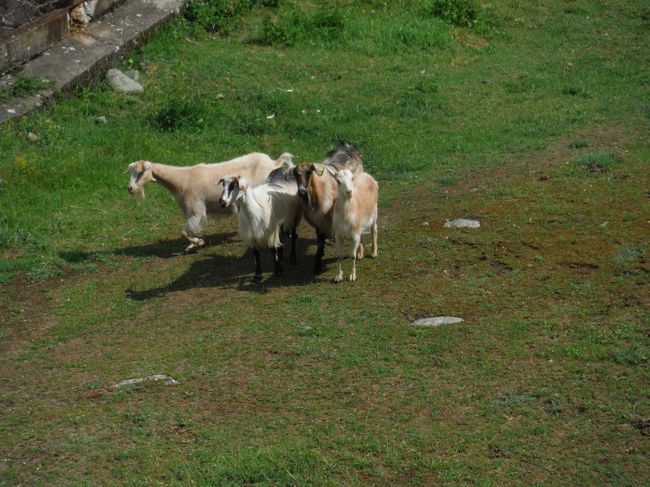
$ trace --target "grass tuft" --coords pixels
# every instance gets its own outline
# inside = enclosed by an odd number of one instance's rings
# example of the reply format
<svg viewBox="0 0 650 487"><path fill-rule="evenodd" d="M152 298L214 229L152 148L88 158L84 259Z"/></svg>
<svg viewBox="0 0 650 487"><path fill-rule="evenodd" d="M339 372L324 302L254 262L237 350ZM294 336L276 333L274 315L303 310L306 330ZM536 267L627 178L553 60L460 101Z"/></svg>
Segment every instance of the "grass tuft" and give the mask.
<svg viewBox="0 0 650 487"><path fill-rule="evenodd" d="M50 81L44 80L32 77L20 77L13 82L10 86L0 88L0 102L13 97L19 97L33 95L52 86L52 82Z"/></svg>

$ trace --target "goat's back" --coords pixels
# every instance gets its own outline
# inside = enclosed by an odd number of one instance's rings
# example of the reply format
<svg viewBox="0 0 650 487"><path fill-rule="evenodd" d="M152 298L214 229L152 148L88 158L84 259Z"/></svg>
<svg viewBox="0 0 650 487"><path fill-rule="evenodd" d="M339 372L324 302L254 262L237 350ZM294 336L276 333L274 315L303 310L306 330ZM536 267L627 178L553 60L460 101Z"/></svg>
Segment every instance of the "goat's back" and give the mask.
<svg viewBox="0 0 650 487"><path fill-rule="evenodd" d="M223 212L219 205L219 199L223 192L223 186L216 183L221 179L228 176L237 176L247 179L251 185L257 185L265 181L271 171L276 167L277 163L266 154L260 153L251 153L225 162L201 164L189 167L191 174L187 191L195 197L204 199L208 213L218 213Z"/></svg>

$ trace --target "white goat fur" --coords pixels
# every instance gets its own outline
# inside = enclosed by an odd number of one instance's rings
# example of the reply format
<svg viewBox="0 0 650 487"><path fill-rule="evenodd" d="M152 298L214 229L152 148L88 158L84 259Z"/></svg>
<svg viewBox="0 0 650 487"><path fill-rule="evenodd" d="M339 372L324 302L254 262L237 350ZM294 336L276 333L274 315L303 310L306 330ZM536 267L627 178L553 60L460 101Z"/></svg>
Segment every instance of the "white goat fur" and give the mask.
<svg viewBox="0 0 650 487"><path fill-rule="evenodd" d="M353 243L352 248L352 269L349 278L351 282L356 281L356 262L362 233L372 232L372 257L377 257L377 225L378 211L377 207L378 195L378 185L375 179L366 172L355 175L348 169L344 169L337 171L329 167L327 169L334 178L338 184L338 196L334 204L333 217L333 223L338 255L338 273L334 280L340 283L343 279L342 262L344 251L343 247L345 238L351 239Z"/></svg>
<svg viewBox="0 0 650 487"><path fill-rule="evenodd" d="M287 159L291 160L289 154L283 154L276 162L264 153L251 153L226 162L180 167L144 161L137 161L130 164L128 170L131 174L128 189L131 194L144 197L144 185L150 181L156 182L165 188L174 196L181 211L186 220L183 235L190 243L185 250L189 251L196 247L204 245L204 241L200 237L202 224L206 217L228 212L219 206L219 199L222 195L223 187L213 183L227 175L236 174L245 178L253 184L258 184L264 181L272 170L282 165ZM232 211L237 211L234 206Z"/></svg>
<svg viewBox="0 0 650 487"><path fill-rule="evenodd" d="M224 192L221 201L221 206L229 206L236 202L239 227L239 234L243 242L249 247L257 251L264 249L276 250L282 246L281 239L281 227L295 231L302 214L302 204L297 192L297 184L292 175L293 164L286 168L273 171L265 183L252 187L251 183L244 178L232 177L226 177L221 181ZM258 254L256 254L256 278L260 275ZM276 273L281 272L281 266L276 262ZM295 239L292 248L292 257L295 257Z"/></svg>

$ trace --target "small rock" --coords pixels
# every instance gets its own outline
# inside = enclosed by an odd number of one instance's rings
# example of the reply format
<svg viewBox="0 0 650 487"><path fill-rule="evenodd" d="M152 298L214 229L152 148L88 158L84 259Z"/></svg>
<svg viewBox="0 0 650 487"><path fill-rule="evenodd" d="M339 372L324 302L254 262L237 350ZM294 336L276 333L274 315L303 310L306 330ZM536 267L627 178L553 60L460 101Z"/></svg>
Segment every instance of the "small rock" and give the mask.
<svg viewBox="0 0 650 487"><path fill-rule="evenodd" d="M574 67L573 63L569 62L568 62L565 67L566 70L569 71L573 69Z"/></svg>
<svg viewBox="0 0 650 487"><path fill-rule="evenodd" d="M107 124L108 122L107 117L102 115L95 118L96 121L103 124Z"/></svg>
<svg viewBox="0 0 650 487"><path fill-rule="evenodd" d="M411 323L414 326L422 326L429 327L427 326L435 327L443 325L454 324L459 323L464 321L464 319L456 317L446 316L438 316L434 317L419 319Z"/></svg>
<svg viewBox="0 0 650 487"><path fill-rule="evenodd" d="M427 221L424 222L420 225L424 226L428 226L431 224Z"/></svg>
<svg viewBox="0 0 650 487"><path fill-rule="evenodd" d="M140 378L134 378L125 380L117 383L112 386L115 388L119 388L125 386L144 382L145 381L164 381L165 385L172 385L179 384L178 381L166 375L158 374L160 375L153 375L148 377Z"/></svg>
<svg viewBox="0 0 650 487"><path fill-rule="evenodd" d="M10 108L6 110L7 112L11 114L15 114L17 112L15 111L17 110L13 109Z"/></svg>
<svg viewBox="0 0 650 487"><path fill-rule="evenodd" d="M124 74L133 80L137 82L139 81L140 77L140 73L139 71L134 69L132 69L125 71Z"/></svg>
<svg viewBox="0 0 650 487"><path fill-rule="evenodd" d="M476 220L472 220L468 219L459 218L451 221L446 221L443 228L480 228L480 222Z"/></svg>
<svg viewBox="0 0 650 487"><path fill-rule="evenodd" d="M218 100L222 100L226 97L225 96L223 93L218 93L216 96L216 99Z"/></svg>
<svg viewBox="0 0 650 487"><path fill-rule="evenodd" d="M30 141L35 142L39 140L39 136L36 134L32 132L28 132L27 137Z"/></svg>
<svg viewBox="0 0 650 487"><path fill-rule="evenodd" d="M107 73L107 78L113 90L119 93L140 93L144 91L144 88L137 82L127 76L118 69L110 69Z"/></svg>

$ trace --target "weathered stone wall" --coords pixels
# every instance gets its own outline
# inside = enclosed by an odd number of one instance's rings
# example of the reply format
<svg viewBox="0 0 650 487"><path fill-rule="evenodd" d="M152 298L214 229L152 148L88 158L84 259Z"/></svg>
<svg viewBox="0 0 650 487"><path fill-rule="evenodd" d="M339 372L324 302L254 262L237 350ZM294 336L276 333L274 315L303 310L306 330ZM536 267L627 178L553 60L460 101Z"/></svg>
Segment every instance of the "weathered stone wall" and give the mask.
<svg viewBox="0 0 650 487"><path fill-rule="evenodd" d="M70 31L70 22L80 21L79 16L69 14L75 11L81 14L84 24L108 11L125 0L51 0L42 4L48 8L53 5L62 7L36 18L35 9L29 10L25 8L19 13L22 0L5 0L0 10L0 19L4 10L8 18L11 14L12 22L22 19L24 25L14 29L3 29L0 35L0 74L11 70L42 52L54 43L66 37Z"/></svg>

